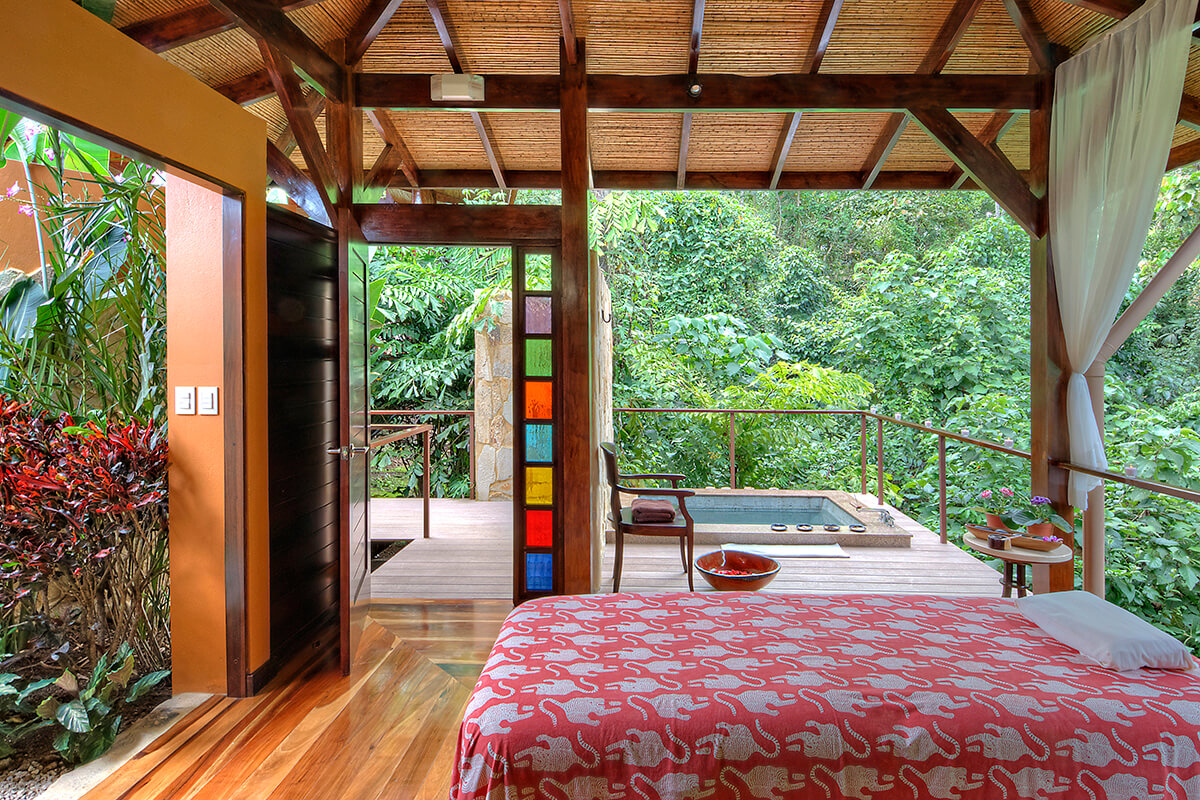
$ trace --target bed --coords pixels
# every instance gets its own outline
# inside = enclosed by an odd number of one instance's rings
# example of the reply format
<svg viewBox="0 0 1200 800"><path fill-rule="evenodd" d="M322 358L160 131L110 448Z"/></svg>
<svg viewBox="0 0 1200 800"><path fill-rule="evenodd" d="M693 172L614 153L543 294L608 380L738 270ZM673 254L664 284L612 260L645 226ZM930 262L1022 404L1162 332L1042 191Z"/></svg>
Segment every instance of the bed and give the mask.
<svg viewBox="0 0 1200 800"><path fill-rule="evenodd" d="M619 594L544 598L520 605L507 619L464 713L452 781L451 800L771 798L1005 798L1138 800L1200 798L1200 673L1151 670L1120 673L1094 666L1023 618L1009 599L874 596L809 596L744 593Z"/></svg>

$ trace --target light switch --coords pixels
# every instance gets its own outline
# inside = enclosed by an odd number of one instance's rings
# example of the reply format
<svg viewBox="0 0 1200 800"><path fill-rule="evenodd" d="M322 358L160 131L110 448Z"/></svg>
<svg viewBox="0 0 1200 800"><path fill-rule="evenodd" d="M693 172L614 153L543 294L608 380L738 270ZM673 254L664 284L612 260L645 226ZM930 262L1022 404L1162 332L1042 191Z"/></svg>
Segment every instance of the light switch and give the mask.
<svg viewBox="0 0 1200 800"><path fill-rule="evenodd" d="M177 386L175 389L175 411L176 415L194 415L197 413L196 408L196 387L184 386Z"/></svg>
<svg viewBox="0 0 1200 800"><path fill-rule="evenodd" d="M198 413L201 415L219 415L218 387L197 387L197 401Z"/></svg>

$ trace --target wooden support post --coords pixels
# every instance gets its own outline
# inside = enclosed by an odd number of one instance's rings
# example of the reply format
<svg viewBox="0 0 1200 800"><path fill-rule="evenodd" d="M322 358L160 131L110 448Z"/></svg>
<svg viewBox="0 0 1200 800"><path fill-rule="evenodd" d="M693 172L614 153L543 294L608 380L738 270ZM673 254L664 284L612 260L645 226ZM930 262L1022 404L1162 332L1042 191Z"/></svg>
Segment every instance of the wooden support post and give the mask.
<svg viewBox="0 0 1200 800"><path fill-rule="evenodd" d="M939 520L940 540L942 544L946 544L948 540L947 486L946 443L946 437L939 434L938 441L939 492Z"/></svg>
<svg viewBox="0 0 1200 800"><path fill-rule="evenodd" d="M868 460L867 451L867 444L868 434L867 417L865 413L860 413L860 493L866 495L868 484L867 469Z"/></svg>
<svg viewBox="0 0 1200 800"><path fill-rule="evenodd" d="M1030 113L1030 189L1037 198L1037 228L1043 235L1031 238L1031 335L1031 482L1033 493L1050 498L1056 511L1070 521L1074 513L1067 500L1068 473L1053 463L1070 461L1066 406L1066 385L1070 372L1058 302L1048 229L1047 184L1048 180L1051 91L1047 92L1044 106ZM1033 567L1034 593L1071 590L1074 586L1074 563ZM1074 546L1074 536L1063 537L1069 546Z"/></svg>
<svg viewBox="0 0 1200 800"><path fill-rule="evenodd" d="M884 452L883 429L883 419L877 417L877 431L876 435L877 455L877 496L879 506L885 506L884 485L884 468L883 464Z"/></svg>
<svg viewBox="0 0 1200 800"><path fill-rule="evenodd" d="M1102 480L1100 485L1088 494L1088 507L1083 513L1082 547L1083 571L1082 577L1084 590L1103 598L1106 590L1106 532L1105 509L1105 484ZM1105 412L1104 386L1105 382L1105 363L1097 362L1085 374L1097 423L1102 439L1104 434Z"/></svg>
<svg viewBox="0 0 1200 800"><path fill-rule="evenodd" d="M561 268L556 287L561 318L572 322L561 327L559 384L563 407L557 413L563 445L560 461L562 496L559 502L563 551L562 591L570 594L591 592L592 492L595 460L590 448L590 427L592 422L591 361L592 336L588 325L590 302L590 272L588 218L589 157L587 115L586 49L584 38L576 38L577 50L573 63L567 56L564 44L560 44L560 115L562 202Z"/></svg>
<svg viewBox="0 0 1200 800"><path fill-rule="evenodd" d="M423 538L430 539L430 478L431 450L431 431L427 430L423 435L423 473L422 486L423 508Z"/></svg>
<svg viewBox="0 0 1200 800"><path fill-rule="evenodd" d="M728 416L729 467L730 481L730 489L736 489L736 439L735 416L734 412L730 412Z"/></svg>

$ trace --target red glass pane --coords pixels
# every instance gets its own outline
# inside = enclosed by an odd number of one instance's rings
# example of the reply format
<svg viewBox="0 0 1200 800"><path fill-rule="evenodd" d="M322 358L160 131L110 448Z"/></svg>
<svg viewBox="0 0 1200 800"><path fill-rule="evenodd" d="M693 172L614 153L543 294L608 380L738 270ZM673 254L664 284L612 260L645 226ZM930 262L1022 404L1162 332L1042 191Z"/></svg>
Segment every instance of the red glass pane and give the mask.
<svg viewBox="0 0 1200 800"><path fill-rule="evenodd" d="M548 509L534 510L526 510L526 546L531 547L552 547L552 511Z"/></svg>

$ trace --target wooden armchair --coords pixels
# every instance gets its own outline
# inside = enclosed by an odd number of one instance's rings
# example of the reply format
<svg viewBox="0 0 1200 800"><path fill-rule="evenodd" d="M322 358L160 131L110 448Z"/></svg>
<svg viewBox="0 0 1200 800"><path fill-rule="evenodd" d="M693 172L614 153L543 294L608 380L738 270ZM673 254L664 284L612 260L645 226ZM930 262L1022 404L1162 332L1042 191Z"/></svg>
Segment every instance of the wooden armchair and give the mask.
<svg viewBox="0 0 1200 800"><path fill-rule="evenodd" d="M607 478L611 489L611 507L609 518L613 525L615 536L615 557L613 591L618 592L623 562L623 537L627 534L646 536L669 536L679 538L681 557L688 580L689 590L694 591L693 574L692 570L694 522L686 507L686 498L696 495L693 490L679 488L679 483L685 476L672 474L622 474L618 471L615 443L600 443L604 459ZM645 497L675 498L678 502L678 511L671 522L652 523L634 522L631 509L621 507L621 494L628 494ZM628 480L662 480L670 482L672 488L637 488L626 485Z"/></svg>

